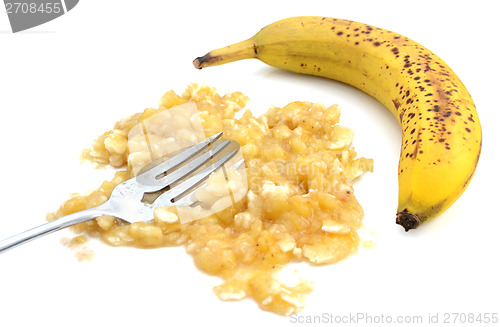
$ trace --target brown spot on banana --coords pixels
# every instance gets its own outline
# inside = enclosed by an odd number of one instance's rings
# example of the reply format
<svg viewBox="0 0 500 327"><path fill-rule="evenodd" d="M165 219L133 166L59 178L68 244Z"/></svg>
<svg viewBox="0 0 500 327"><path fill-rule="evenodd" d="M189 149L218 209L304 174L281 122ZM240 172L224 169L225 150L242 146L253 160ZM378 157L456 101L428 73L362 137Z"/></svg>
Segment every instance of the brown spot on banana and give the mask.
<svg viewBox="0 0 500 327"><path fill-rule="evenodd" d="M392 101L394 105L396 111L398 111L399 108L401 104L400 103L398 99L393 99Z"/></svg>
<svg viewBox="0 0 500 327"><path fill-rule="evenodd" d="M399 34L365 24L340 19L321 17L293 17L276 22L265 27L250 39L212 51L194 61L195 68L200 68L223 64L240 59L256 58L272 66L299 73L321 76L347 83L373 96L389 109L400 123L403 135L399 167L399 187L398 222L413 221L404 223L405 230L414 228L436 217L449 207L463 192L474 172L481 149L481 129L473 101L464 85L442 59L421 45Z"/></svg>

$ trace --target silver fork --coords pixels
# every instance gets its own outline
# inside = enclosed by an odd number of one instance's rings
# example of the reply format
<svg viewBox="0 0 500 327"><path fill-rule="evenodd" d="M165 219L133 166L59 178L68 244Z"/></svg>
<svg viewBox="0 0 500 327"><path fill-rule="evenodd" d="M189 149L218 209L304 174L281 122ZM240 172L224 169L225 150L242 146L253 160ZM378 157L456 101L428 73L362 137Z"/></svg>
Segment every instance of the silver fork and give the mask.
<svg viewBox="0 0 500 327"><path fill-rule="evenodd" d="M219 140L223 133L219 133L193 146L171 158L167 159L151 168L147 167L135 177L121 183L114 188L109 199L104 203L96 207L74 213L57 219L8 238L0 242L0 253L41 236L64 228L69 226L90 220L102 215L111 215L129 223L149 221L153 219L153 212L156 207L174 206L185 195L189 194L211 174L235 156L239 150L239 144L232 140ZM154 195L162 190L166 190L151 202L147 201L147 195ZM204 164L213 159L214 163L205 168L201 172L197 172ZM183 199L182 205L189 205L191 200ZM226 147L229 151L222 153Z"/></svg>

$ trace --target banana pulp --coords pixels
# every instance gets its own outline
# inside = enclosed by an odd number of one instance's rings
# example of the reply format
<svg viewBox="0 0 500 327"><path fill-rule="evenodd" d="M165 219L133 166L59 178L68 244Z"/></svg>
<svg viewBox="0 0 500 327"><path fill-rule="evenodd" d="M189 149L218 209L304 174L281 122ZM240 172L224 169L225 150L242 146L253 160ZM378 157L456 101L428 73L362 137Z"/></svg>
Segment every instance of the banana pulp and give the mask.
<svg viewBox="0 0 500 327"><path fill-rule="evenodd" d="M374 97L390 110L400 124L403 134L398 174L399 196L396 222L408 231L440 215L458 199L469 183L475 171L480 154L482 139L480 124L474 103L465 86L445 62L425 47L399 34L369 25L340 19L321 17L293 17L276 22L265 27L250 39L212 51L194 61L195 67L199 69L249 58L256 58L272 66L294 72L325 77L349 84Z"/></svg>

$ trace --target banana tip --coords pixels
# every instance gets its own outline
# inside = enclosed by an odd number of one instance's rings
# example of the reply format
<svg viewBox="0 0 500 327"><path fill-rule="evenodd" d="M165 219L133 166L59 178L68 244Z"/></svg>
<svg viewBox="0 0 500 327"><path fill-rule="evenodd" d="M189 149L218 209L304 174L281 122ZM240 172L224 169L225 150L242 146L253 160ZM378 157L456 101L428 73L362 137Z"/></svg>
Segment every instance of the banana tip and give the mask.
<svg viewBox="0 0 500 327"><path fill-rule="evenodd" d="M412 229L414 229L418 227L421 223L421 222L418 216L410 212L406 209L402 211L397 213L396 223L402 226L405 230L407 232Z"/></svg>

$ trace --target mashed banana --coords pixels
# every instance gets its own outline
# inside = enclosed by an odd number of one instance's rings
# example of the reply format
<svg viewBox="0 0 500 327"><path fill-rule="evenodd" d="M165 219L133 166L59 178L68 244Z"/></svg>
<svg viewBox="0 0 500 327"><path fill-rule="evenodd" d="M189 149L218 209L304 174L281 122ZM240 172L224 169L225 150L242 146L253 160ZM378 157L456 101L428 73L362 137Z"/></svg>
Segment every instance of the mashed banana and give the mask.
<svg viewBox="0 0 500 327"><path fill-rule="evenodd" d="M150 108L117 122L112 130L105 133L95 140L92 149L83 150L83 157L97 164L128 168L117 172L112 180L103 182L100 188L88 195L75 196L64 203L57 212L47 215L50 220L106 202L116 184L134 176L131 163L134 153L130 151L128 135L134 126L157 113L188 102L196 102L206 137L223 130L224 138L239 141L245 159L248 191L242 199L228 208L207 217L183 224L179 220L174 209L156 210L154 220L147 223L126 224L111 216L102 216L92 221L74 226L74 231L96 237L113 246L131 246L145 248L184 245L198 268L208 274L220 276L224 282L213 289L220 299L229 300L251 297L265 310L285 315L299 311L304 304L304 298L312 289L311 284L303 280L294 285L287 285L279 280L278 271L292 261L308 261L314 264L334 263L357 251L359 240L356 230L360 227L363 211L353 195L352 181L367 171L372 170L372 159L356 158L356 153L350 146L354 134L351 129L338 125L340 112L336 105L327 108L320 104L305 102L293 102L282 108L273 107L256 119L248 109L237 120L234 115L244 108L248 99L240 91L220 96L215 89L204 85L190 84L180 96L171 91L163 96L157 109Z"/></svg>

